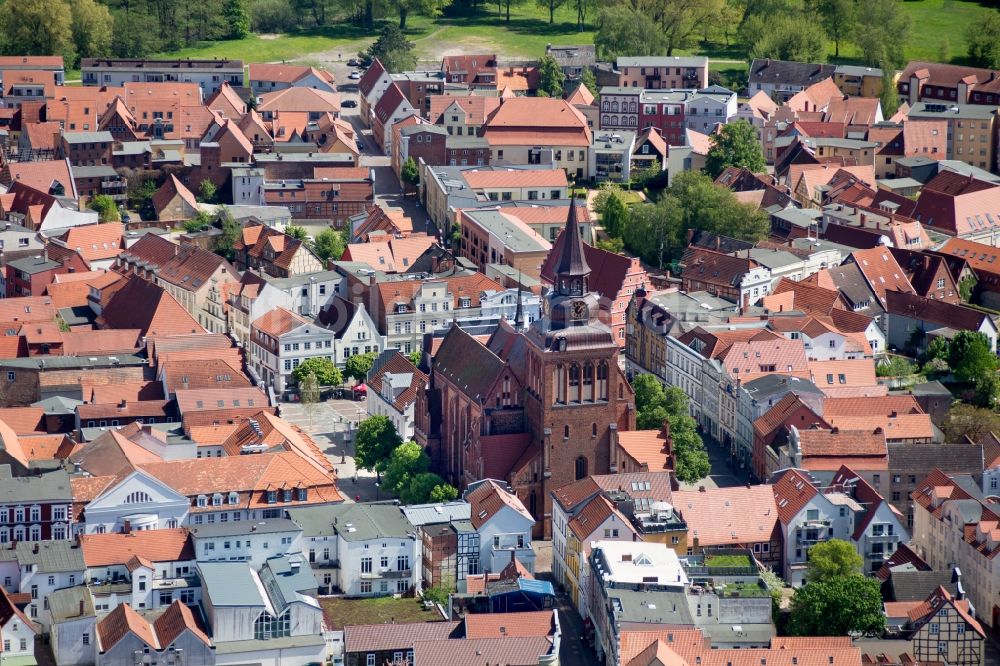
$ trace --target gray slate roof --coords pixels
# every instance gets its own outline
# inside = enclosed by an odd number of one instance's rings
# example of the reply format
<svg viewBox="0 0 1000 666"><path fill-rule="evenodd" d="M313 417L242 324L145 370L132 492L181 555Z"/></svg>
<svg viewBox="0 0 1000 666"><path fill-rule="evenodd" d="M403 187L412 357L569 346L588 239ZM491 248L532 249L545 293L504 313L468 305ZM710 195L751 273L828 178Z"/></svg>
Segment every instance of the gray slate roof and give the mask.
<svg viewBox="0 0 1000 666"><path fill-rule="evenodd" d="M201 562L197 564L204 584L204 589L211 600L212 606L241 606L262 607L266 605L248 562Z"/></svg>
<svg viewBox="0 0 1000 666"><path fill-rule="evenodd" d="M191 535L194 539L199 539L232 536L242 536L252 534L273 534L278 533L301 532L301 528L293 521L287 518L280 518L261 521L243 521L203 524L190 527Z"/></svg>
<svg viewBox="0 0 1000 666"><path fill-rule="evenodd" d="M10 465L1 465L0 470L0 505L28 503L39 501L49 501L64 500L68 503L72 501L69 474L63 469L55 469L39 476L13 477Z"/></svg>
<svg viewBox="0 0 1000 666"><path fill-rule="evenodd" d="M401 508L403 513L413 526L418 526L449 522L453 520L467 520L471 518L471 506L468 502L460 501L454 501L445 503L412 505Z"/></svg>

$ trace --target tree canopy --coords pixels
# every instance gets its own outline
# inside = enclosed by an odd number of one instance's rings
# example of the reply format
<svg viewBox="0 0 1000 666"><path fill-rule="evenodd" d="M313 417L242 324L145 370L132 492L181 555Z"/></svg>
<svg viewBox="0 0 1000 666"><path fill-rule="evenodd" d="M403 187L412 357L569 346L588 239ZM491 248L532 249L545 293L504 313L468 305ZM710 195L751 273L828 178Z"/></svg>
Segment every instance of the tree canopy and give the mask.
<svg viewBox="0 0 1000 666"><path fill-rule="evenodd" d="M705 169L709 176L715 178L727 168L732 166L746 168L755 173L763 172L766 166L761 145L757 137L755 129L749 122L741 119L723 126L720 132L714 133L710 136L710 147L707 157Z"/></svg>
<svg viewBox="0 0 1000 666"><path fill-rule="evenodd" d="M343 380L340 371L332 361L324 357L317 357L306 358L303 362L293 370L292 375L296 382L301 382L303 378L310 374L314 375L319 384L323 386L336 386L342 384Z"/></svg>
<svg viewBox="0 0 1000 666"><path fill-rule="evenodd" d="M697 430L697 424L689 414L689 405L688 398L680 388L672 386L665 388L656 377L650 374L640 374L634 378L632 384L636 399L637 419L637 428L641 430L661 429L665 420L669 425L676 477L683 482L695 482L705 477L711 470L710 461L702 439Z"/></svg>
<svg viewBox="0 0 1000 666"><path fill-rule="evenodd" d="M565 77L563 70L553 56L546 54L540 58L538 67L539 75L539 81L538 90L546 96L557 98L562 96Z"/></svg>
<svg viewBox="0 0 1000 666"><path fill-rule="evenodd" d="M430 458L419 445L411 441L401 444L393 450L387 463L383 486L398 497L409 489L411 481L417 476L429 470Z"/></svg>
<svg viewBox="0 0 1000 666"><path fill-rule="evenodd" d="M346 247L346 241L343 233L330 229L325 229L317 234L313 247L314 252L324 261L340 259Z"/></svg>
<svg viewBox="0 0 1000 666"><path fill-rule="evenodd" d="M347 376L353 378L359 382L365 381L368 373L371 369L377 356L377 352L370 352L366 353L353 355L345 361L345 372Z"/></svg>
<svg viewBox="0 0 1000 666"><path fill-rule="evenodd" d="M117 204L113 198L108 195L96 195L87 203L90 209L99 212L99 222L115 222L121 219Z"/></svg>
<svg viewBox="0 0 1000 666"><path fill-rule="evenodd" d="M864 561L851 543L837 539L831 539L811 547L808 552L808 568L807 581L812 582L820 582L839 577L857 574L861 573Z"/></svg>
<svg viewBox="0 0 1000 666"><path fill-rule="evenodd" d="M372 415L361 422L356 435L355 444L355 464L360 468L375 471L380 474L386 470L392 453L396 448L402 444L402 440L394 426L387 416L381 415Z"/></svg>
<svg viewBox="0 0 1000 666"><path fill-rule="evenodd" d="M416 62L416 57L413 52L414 44L407 39L400 26L389 24L384 27L375 42L368 48L367 53L370 58L378 58L388 72L395 73L415 68ZM400 13L400 21L405 24L405 14ZM399 7L408 4L406 0L401 0Z"/></svg>
<svg viewBox="0 0 1000 666"><path fill-rule="evenodd" d="M836 577L820 582L809 582L797 590L792 598L787 632L795 636L839 636L851 634L880 635L884 631L886 620L884 613L879 580L857 574Z"/></svg>
<svg viewBox="0 0 1000 666"><path fill-rule="evenodd" d="M980 67L995 69L1000 68L1000 11L991 11L984 20L971 23L968 27L966 34L966 39L968 47L968 55L973 64Z"/></svg>

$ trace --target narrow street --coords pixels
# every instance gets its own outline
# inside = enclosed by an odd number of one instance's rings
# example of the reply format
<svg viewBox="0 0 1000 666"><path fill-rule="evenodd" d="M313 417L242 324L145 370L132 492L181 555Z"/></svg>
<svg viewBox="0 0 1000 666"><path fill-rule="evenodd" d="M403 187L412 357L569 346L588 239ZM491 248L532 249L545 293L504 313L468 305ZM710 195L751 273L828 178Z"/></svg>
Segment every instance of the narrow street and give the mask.
<svg viewBox="0 0 1000 666"><path fill-rule="evenodd" d="M701 433L707 448L711 465L711 471L708 477L692 484L681 483L681 490L696 490L703 485L707 489L729 487L745 485L749 480L745 471L741 474L735 471L730 465L730 455L728 450L719 442L706 433Z"/></svg>

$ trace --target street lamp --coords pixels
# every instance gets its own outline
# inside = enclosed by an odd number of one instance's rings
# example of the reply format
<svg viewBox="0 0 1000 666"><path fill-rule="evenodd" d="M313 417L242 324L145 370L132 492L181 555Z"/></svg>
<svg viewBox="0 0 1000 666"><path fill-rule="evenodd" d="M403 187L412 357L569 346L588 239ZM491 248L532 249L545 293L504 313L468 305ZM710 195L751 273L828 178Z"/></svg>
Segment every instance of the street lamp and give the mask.
<svg viewBox="0 0 1000 666"><path fill-rule="evenodd" d="M380 501L380 486L379 482L375 482L376 494L376 501Z"/></svg>

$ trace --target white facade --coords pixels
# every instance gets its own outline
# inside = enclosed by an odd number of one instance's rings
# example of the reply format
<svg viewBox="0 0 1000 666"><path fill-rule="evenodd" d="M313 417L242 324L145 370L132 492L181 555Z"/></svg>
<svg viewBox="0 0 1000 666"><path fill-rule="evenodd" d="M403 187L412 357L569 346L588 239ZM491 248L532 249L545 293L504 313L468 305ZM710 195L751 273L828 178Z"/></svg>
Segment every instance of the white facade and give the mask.
<svg viewBox="0 0 1000 666"><path fill-rule="evenodd" d="M82 666L95 663L96 657L96 615L85 610L84 614L78 617L60 621L53 624L50 629L50 643L57 666Z"/></svg>
<svg viewBox="0 0 1000 666"><path fill-rule="evenodd" d="M302 530L291 520L281 518L262 521L243 521L220 523L192 528L191 535L197 559L201 562L212 561L235 561L246 562L255 569L260 568L269 559L303 551Z"/></svg>
<svg viewBox="0 0 1000 666"><path fill-rule="evenodd" d="M535 553L532 548L532 531L534 520L509 506L505 505L477 528L480 538L481 555L480 559L481 567L484 572L499 572L510 563L512 550L516 557L530 572L534 572Z"/></svg>
<svg viewBox="0 0 1000 666"><path fill-rule="evenodd" d="M190 507L189 498L177 492L159 480L141 471L137 470L87 504L83 523L77 523L74 527L75 533L92 534L122 532L127 521L131 529L136 531L179 527L186 523Z"/></svg>
<svg viewBox="0 0 1000 666"><path fill-rule="evenodd" d="M341 564L337 574L338 586L346 596L382 596L406 592L411 589L419 589L421 579L420 572L420 553L419 544L415 537L378 537L362 541L347 541L341 535L337 542L337 555Z"/></svg>
<svg viewBox="0 0 1000 666"><path fill-rule="evenodd" d="M252 332L250 346L250 358L254 369L263 382L270 386L280 395L293 383L292 373L303 361L316 357L327 358L334 362L334 333L315 323L301 325L277 337L276 354L259 344Z"/></svg>
<svg viewBox="0 0 1000 666"><path fill-rule="evenodd" d="M713 86L697 92L685 101L685 119L687 127L704 134L711 134L718 124L726 124L737 115L737 97L735 93L717 86Z"/></svg>
<svg viewBox="0 0 1000 666"><path fill-rule="evenodd" d="M376 323L364 307L358 306L346 328L338 334L334 342L335 348L335 362L342 370L345 366L348 357L359 354L379 353L386 347L385 337L379 331Z"/></svg>
<svg viewBox="0 0 1000 666"><path fill-rule="evenodd" d="M28 659L34 659L34 646L35 632L30 626L26 625L18 615L15 614L8 618L6 622L0 626L0 636L3 640L1 653L4 661L27 663Z"/></svg>
<svg viewBox="0 0 1000 666"><path fill-rule="evenodd" d="M384 373L382 381L381 392L373 390L370 386L367 394L366 403L368 415L380 415L388 417L403 441L414 440L414 433L415 399L402 405L402 409L398 409L395 403L400 394L409 388L412 382L412 373Z"/></svg>
<svg viewBox="0 0 1000 666"><path fill-rule="evenodd" d="M224 63L220 61L202 61L204 65L188 60L143 60L127 61L113 62L111 66L96 64L84 64L81 74L84 86L121 87L127 83L142 82L173 82L196 83L201 88L203 97L213 94L225 83L241 88L244 84L243 61L235 61Z"/></svg>

